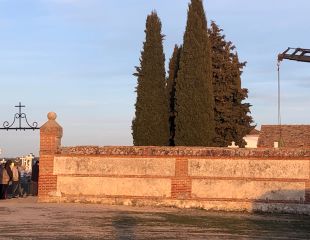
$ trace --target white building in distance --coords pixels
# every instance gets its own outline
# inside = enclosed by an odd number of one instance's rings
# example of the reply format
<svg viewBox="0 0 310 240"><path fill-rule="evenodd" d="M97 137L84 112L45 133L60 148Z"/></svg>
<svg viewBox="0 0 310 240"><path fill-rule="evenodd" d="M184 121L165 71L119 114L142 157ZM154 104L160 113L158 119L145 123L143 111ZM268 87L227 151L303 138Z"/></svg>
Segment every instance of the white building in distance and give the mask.
<svg viewBox="0 0 310 240"><path fill-rule="evenodd" d="M25 168L26 173L27 172L31 172L32 170L32 162L34 158L34 155L31 153L26 156L22 156L20 159L22 160L22 166L26 167Z"/></svg>

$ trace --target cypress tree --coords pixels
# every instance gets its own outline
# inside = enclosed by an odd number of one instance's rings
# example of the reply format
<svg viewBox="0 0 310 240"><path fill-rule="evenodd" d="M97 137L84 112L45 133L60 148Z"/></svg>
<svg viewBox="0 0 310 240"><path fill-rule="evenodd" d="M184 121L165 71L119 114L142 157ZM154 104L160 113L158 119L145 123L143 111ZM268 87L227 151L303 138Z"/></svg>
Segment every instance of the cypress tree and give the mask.
<svg viewBox="0 0 310 240"><path fill-rule="evenodd" d="M165 57L163 51L163 40L164 36L161 33L161 22L156 12L152 12L147 18L146 23L146 39L143 45L143 51L141 52L140 67L136 67L137 72L133 75L137 76L137 88L136 86L137 97L135 107L135 117L132 123L133 144L137 146L147 145L161 146L168 145L169 137L169 117L168 98L166 92L165 61Z"/></svg>
<svg viewBox="0 0 310 240"><path fill-rule="evenodd" d="M252 125L253 121L252 117L249 115L251 104L242 102L248 97L248 89L244 88L241 88L241 78L242 70L246 63L239 62L238 53L232 55L232 61L233 91L233 112L232 119L234 123L233 141L240 147L245 147L246 143L243 137L248 134L249 134L251 130L256 127Z"/></svg>
<svg viewBox="0 0 310 240"><path fill-rule="evenodd" d="M214 102L212 80L211 51L208 37L207 26L207 22L202 1L200 0L192 0L189 6L187 22L184 38L182 53L180 59L180 67L176 83L176 99L175 140L175 145L194 146L212 146L215 132L214 113Z"/></svg>
<svg viewBox="0 0 310 240"><path fill-rule="evenodd" d="M242 138L254 128L251 124L253 122L252 117L248 115L250 104L241 102L247 98L247 89L241 89L241 77L242 69L246 63L240 63L237 54L233 52L235 47L232 43L225 40L225 35L222 34L222 30L213 21L209 30L209 34L212 47L212 59L213 81L215 104L214 110L216 127L216 135L214 141L216 146L226 147L233 141L240 147L245 147L245 142Z"/></svg>
<svg viewBox="0 0 310 240"><path fill-rule="evenodd" d="M233 100L232 95L233 94L231 85L232 83L232 72L231 51L234 47L230 42L226 42L225 35L221 35L223 30L218 27L213 21L209 30L209 35L212 48L212 65L213 79L214 97L215 105L214 109L215 125L215 132L214 145L221 147L227 147L233 141L233 137L234 125L231 118L232 112L232 104Z"/></svg>
<svg viewBox="0 0 310 240"><path fill-rule="evenodd" d="M176 82L177 76L179 68L180 57L182 49L182 47L177 45L175 45L173 53L169 63L169 75L167 81L167 91L169 106L169 126L170 130L169 145L171 146L175 146L174 140L175 132L175 118L176 114L175 109L175 102Z"/></svg>

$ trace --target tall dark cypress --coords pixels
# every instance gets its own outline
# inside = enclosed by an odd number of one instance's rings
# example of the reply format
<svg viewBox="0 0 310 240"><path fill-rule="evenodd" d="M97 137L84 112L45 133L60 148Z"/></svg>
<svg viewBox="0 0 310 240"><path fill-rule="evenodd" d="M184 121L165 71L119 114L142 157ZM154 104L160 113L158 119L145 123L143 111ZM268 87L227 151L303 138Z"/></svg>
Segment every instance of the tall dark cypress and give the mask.
<svg viewBox="0 0 310 240"><path fill-rule="evenodd" d="M240 147L245 147L246 143L243 137L247 135L256 126L252 125L253 121L252 117L248 114L252 113L250 111L251 104L242 102L248 97L248 89L241 87L241 78L242 70L246 63L239 62L238 54L232 54L232 61L233 91L233 112L232 119L234 123L233 141Z"/></svg>
<svg viewBox="0 0 310 240"><path fill-rule="evenodd" d="M223 30L218 27L213 21L209 30L209 35L212 48L212 59L213 81L214 94L215 106L214 110L215 124L215 135L214 142L215 146L222 147L226 147L231 144L233 140L234 124L232 120L232 106L233 102L232 71L231 51L234 47L230 42L226 42L225 37L222 33Z"/></svg>
<svg viewBox="0 0 310 240"><path fill-rule="evenodd" d="M212 146L215 133L214 112L214 102L212 80L211 51L208 37L207 26L207 22L202 1L200 0L192 0L189 6L186 30L184 36L183 48L180 60L180 67L176 83L176 92L175 145L182 146Z"/></svg>
<svg viewBox="0 0 310 240"><path fill-rule="evenodd" d="M221 29L212 21L209 31L209 34L212 47L212 57L213 81L215 104L214 113L215 111L216 135L214 141L216 146L224 147L229 146L233 140L239 147L245 147L245 142L242 138L251 131L255 127L251 125L253 121L251 116L248 116L250 104L242 102L247 98L247 89L241 89L241 77L242 69L246 63L240 63L237 55L234 51L235 47L230 41L226 41Z"/></svg>
<svg viewBox="0 0 310 240"><path fill-rule="evenodd" d="M169 139L169 113L168 98L166 92L165 61L165 57L163 51L163 36L161 33L161 22L156 12L152 12L147 18L146 23L146 39L143 46L143 51L141 52L140 67L136 67L137 72L133 75L137 76L137 85L136 90L137 94L137 98L135 106L135 117L132 123L132 132L134 145L139 146L143 145L148 146L152 145L157 146L163 146L168 145Z"/></svg>
<svg viewBox="0 0 310 240"><path fill-rule="evenodd" d="M169 75L167 81L167 93L168 97L170 114L169 117L169 126L170 130L169 145L171 146L175 146L174 140L175 132L175 118L176 114L175 109L175 102L176 82L177 76L179 68L180 57L182 49L182 47L177 45L176 44L171 58L169 64Z"/></svg>

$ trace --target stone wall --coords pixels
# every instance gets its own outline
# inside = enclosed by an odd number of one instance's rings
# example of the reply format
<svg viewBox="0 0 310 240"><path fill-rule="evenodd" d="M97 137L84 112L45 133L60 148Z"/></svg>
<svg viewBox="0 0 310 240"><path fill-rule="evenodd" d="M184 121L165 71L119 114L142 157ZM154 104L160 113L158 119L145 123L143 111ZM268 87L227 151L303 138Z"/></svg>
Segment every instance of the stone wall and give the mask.
<svg viewBox="0 0 310 240"><path fill-rule="evenodd" d="M41 157L40 166L43 172L40 171L39 194L39 202L84 202L112 204L164 206L171 206L185 208L201 208L209 210L287 212L310 214L310 149L240 149L218 148L186 147L104 147L91 146L71 147L61 147L59 129L53 133L59 137L54 137L41 129ZM46 148L51 148L48 152Z"/></svg>

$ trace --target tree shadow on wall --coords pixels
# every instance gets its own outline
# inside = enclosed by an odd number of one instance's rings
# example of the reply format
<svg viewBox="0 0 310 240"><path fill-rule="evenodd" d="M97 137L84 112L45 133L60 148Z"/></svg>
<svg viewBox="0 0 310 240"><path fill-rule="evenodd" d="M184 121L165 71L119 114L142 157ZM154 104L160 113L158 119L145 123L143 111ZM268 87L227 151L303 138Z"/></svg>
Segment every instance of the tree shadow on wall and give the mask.
<svg viewBox="0 0 310 240"><path fill-rule="evenodd" d="M135 228L137 224L137 220L129 215L125 213L121 213L117 215L116 215L112 222L112 226L114 227L116 235L116 239L119 240L132 240L136 239L135 236Z"/></svg>
<svg viewBox="0 0 310 240"><path fill-rule="evenodd" d="M262 217L262 221L254 221L253 223L256 229L264 234L264 238L271 239L276 236L280 239L310 239L309 225L310 223L310 204L306 202L306 194L305 190L281 189L277 189L275 190L269 191L262 195L256 200L253 201L252 208L253 212Z"/></svg>
<svg viewBox="0 0 310 240"><path fill-rule="evenodd" d="M289 189L285 190L281 189L277 189L275 190L269 191L264 194L254 201L252 205L253 212L259 212L282 213L305 214L310 215L310 205L306 203L306 194L305 190L297 190Z"/></svg>

